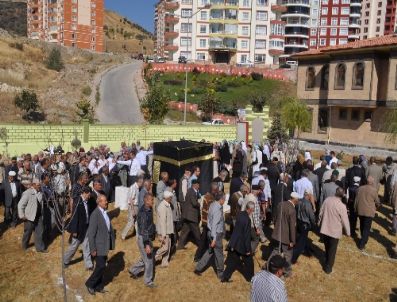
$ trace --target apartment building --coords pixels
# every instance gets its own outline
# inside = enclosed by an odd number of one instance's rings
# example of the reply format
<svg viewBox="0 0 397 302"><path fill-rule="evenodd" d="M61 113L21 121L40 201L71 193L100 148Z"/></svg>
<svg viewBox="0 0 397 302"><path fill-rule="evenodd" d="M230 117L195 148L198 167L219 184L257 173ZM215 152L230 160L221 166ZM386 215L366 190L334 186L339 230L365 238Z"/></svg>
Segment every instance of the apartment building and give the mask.
<svg viewBox="0 0 397 302"><path fill-rule="evenodd" d="M297 92L299 98L306 102L312 113L312 122L311 127L300 133L300 138L313 141L396 149L396 145L388 140L387 127L385 118L390 110L394 110L397 106L397 35L388 35L381 37L347 43L347 44L311 50L294 55L293 59L298 60Z"/></svg>
<svg viewBox="0 0 397 302"><path fill-rule="evenodd" d="M28 37L32 39L37 39L49 42L57 43L66 46L87 49L100 52L104 52L104 38L103 34L104 16L104 0L27 0L27 13Z"/></svg>

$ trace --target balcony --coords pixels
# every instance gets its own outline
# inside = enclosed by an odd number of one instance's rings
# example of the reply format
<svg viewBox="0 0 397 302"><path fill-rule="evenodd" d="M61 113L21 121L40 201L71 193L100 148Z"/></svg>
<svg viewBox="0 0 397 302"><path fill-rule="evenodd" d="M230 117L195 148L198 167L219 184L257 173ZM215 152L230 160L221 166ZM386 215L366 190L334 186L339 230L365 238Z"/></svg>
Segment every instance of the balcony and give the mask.
<svg viewBox="0 0 397 302"><path fill-rule="evenodd" d="M301 48L306 49L308 48L308 44L303 42L286 42L284 46L286 48Z"/></svg>
<svg viewBox="0 0 397 302"><path fill-rule="evenodd" d="M361 18L361 14L360 11L358 11L354 10L356 11L351 11L349 15L351 18Z"/></svg>
<svg viewBox="0 0 397 302"><path fill-rule="evenodd" d="M270 24L277 24L284 25L287 23L285 21L279 20L270 20Z"/></svg>
<svg viewBox="0 0 397 302"><path fill-rule="evenodd" d="M361 28L361 25L356 22L353 22L349 24L349 27L352 28Z"/></svg>
<svg viewBox="0 0 397 302"><path fill-rule="evenodd" d="M173 52L178 51L179 48L178 45L168 44L166 44L164 48L164 50Z"/></svg>
<svg viewBox="0 0 397 302"><path fill-rule="evenodd" d="M269 55L274 56L279 56L283 54L284 54L284 50L282 49L269 49Z"/></svg>
<svg viewBox="0 0 397 302"><path fill-rule="evenodd" d="M167 23L175 24L179 22L179 18L175 16L171 15L166 15L165 20L166 24Z"/></svg>
<svg viewBox="0 0 397 302"><path fill-rule="evenodd" d="M178 37L179 35L179 33L178 32L170 31L166 31L164 34L165 39L174 39Z"/></svg>
<svg viewBox="0 0 397 302"><path fill-rule="evenodd" d="M305 21L289 21L289 22L287 21L285 25L285 27L302 27L309 28L310 26L309 27L309 22Z"/></svg>
<svg viewBox="0 0 397 302"><path fill-rule="evenodd" d="M209 43L209 50L232 50L236 51L237 49L237 39L229 38L223 38L225 39L219 38L210 38Z"/></svg>
<svg viewBox="0 0 397 302"><path fill-rule="evenodd" d="M351 0L350 5L352 7L361 7L362 6L361 1L357 1Z"/></svg>
<svg viewBox="0 0 397 302"><path fill-rule="evenodd" d="M302 6L309 7L310 9L310 4L309 0L282 0L281 2L279 1L281 5L290 6Z"/></svg>
<svg viewBox="0 0 397 302"><path fill-rule="evenodd" d="M283 5L271 5L271 11L276 12L284 13L287 12L287 7Z"/></svg>
<svg viewBox="0 0 397 302"><path fill-rule="evenodd" d="M269 37L269 39L274 40L283 40L284 42L284 37L285 39L284 35L282 35L270 34Z"/></svg>
<svg viewBox="0 0 397 302"><path fill-rule="evenodd" d="M351 42L352 39L354 41L359 39L359 34L357 33L350 33L348 34L348 38Z"/></svg>
<svg viewBox="0 0 397 302"><path fill-rule="evenodd" d="M179 3L175 1L171 1L169 2L165 2L165 9L168 11L174 11L178 9L179 7Z"/></svg>

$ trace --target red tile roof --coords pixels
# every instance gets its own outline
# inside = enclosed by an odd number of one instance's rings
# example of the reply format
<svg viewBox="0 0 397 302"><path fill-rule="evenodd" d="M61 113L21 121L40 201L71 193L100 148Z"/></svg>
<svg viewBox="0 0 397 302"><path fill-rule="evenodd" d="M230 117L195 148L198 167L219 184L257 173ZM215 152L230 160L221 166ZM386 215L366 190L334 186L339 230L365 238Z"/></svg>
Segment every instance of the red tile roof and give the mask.
<svg viewBox="0 0 397 302"><path fill-rule="evenodd" d="M370 48L388 46L397 46L397 35L393 34L379 37L372 38L364 40L360 40L341 45L333 46L326 47L318 49L314 49L298 53L292 57L302 57L306 56L323 54L335 51L348 50L355 49Z"/></svg>

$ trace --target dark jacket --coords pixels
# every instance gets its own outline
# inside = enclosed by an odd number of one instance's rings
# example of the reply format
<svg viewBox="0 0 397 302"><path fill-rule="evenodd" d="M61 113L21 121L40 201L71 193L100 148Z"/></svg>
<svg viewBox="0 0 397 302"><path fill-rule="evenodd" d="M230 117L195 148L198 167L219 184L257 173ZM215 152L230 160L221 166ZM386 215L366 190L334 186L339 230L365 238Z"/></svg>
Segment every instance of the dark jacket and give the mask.
<svg viewBox="0 0 397 302"><path fill-rule="evenodd" d="M268 178L270 185L272 193L274 193L275 190L280 177L280 172L276 164L272 162L270 162L267 166L268 171L267 169Z"/></svg>
<svg viewBox="0 0 397 302"><path fill-rule="evenodd" d="M346 183L346 188L349 188L354 185L354 183L353 179L357 176L361 178L360 182L360 186L365 185L366 183L366 176L365 169L358 165L354 165L346 170L346 179L345 177Z"/></svg>
<svg viewBox="0 0 397 302"><path fill-rule="evenodd" d="M83 242L86 235L86 233L88 229L89 218L93 210L87 203L88 213L88 222L87 219L86 212L85 208L84 203L81 197L80 196L80 200L79 200L77 205L76 206L76 211L71 220L67 230L72 234L76 233L77 235L77 239L81 242Z"/></svg>
<svg viewBox="0 0 397 302"><path fill-rule="evenodd" d="M273 195L272 196L272 211L274 211L274 215L276 214L276 210L278 206L282 201L286 201L289 199L292 192L293 191L289 188L291 187L287 185L286 186L284 182L280 182L276 187Z"/></svg>
<svg viewBox="0 0 397 302"><path fill-rule="evenodd" d="M142 206L139 210L137 217L138 233L139 235L143 237L143 242L145 246L147 245L151 245L151 241L153 240L155 236L156 228L153 222L153 211L150 207L149 209L144 206Z"/></svg>
<svg viewBox="0 0 397 302"><path fill-rule="evenodd" d="M295 244L296 240L296 211L294 205L289 201L283 201L278 207L276 212L275 223L274 229L272 234L272 238L283 243L287 245L291 243ZM282 210L282 215L280 214ZM281 228L281 233L280 231Z"/></svg>
<svg viewBox="0 0 397 302"><path fill-rule="evenodd" d="M316 224L315 216L312 205L310 201L306 199L301 199L298 204L296 209L297 215L297 219L298 225L303 225L309 229L309 230L314 228Z"/></svg>
<svg viewBox="0 0 397 302"><path fill-rule="evenodd" d="M235 226L229 243L228 248L234 250L240 254L245 255L252 252L251 247L251 221L249 216L246 211L242 211L238 213Z"/></svg>
<svg viewBox="0 0 397 302"><path fill-rule="evenodd" d="M193 188L189 188L186 195L185 201L181 203L182 209L182 218L186 220L191 222L198 223L200 220L200 205L198 201L198 195Z"/></svg>
<svg viewBox="0 0 397 302"><path fill-rule="evenodd" d="M234 193L239 191L241 187L244 184L243 180L239 177L234 177L231 179L230 188L230 195L231 197Z"/></svg>
<svg viewBox="0 0 397 302"><path fill-rule="evenodd" d="M11 207L13 198L12 193L11 186L8 180L8 176L7 178L5 178L1 186L0 187L1 188L4 190L4 198L5 206L7 207ZM16 187L17 194L16 198L18 202L19 201L21 197L21 188L20 181L16 180L14 180Z"/></svg>
<svg viewBox="0 0 397 302"><path fill-rule="evenodd" d="M90 219L89 226L87 231L87 235L89 242L89 247L91 252L96 251L98 256L107 256L109 251L115 249L115 236L113 228L110 222L110 231L107 227L105 219L98 206L92 213Z"/></svg>
<svg viewBox="0 0 397 302"><path fill-rule="evenodd" d="M102 185L102 189L109 202L111 199L111 182L110 175L107 176L107 180L106 182L105 178L103 174L101 174L100 179L100 181Z"/></svg>

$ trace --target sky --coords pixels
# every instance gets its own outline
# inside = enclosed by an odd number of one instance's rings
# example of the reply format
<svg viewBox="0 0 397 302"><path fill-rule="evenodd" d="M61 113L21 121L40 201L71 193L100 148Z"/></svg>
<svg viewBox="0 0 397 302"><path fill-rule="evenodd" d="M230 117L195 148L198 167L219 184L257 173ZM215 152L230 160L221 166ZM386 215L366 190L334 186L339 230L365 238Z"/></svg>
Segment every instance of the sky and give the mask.
<svg viewBox="0 0 397 302"><path fill-rule="evenodd" d="M154 6L157 0L105 0L105 8L115 11L121 15L128 18L131 21L140 25L151 32L155 31L154 30Z"/></svg>

